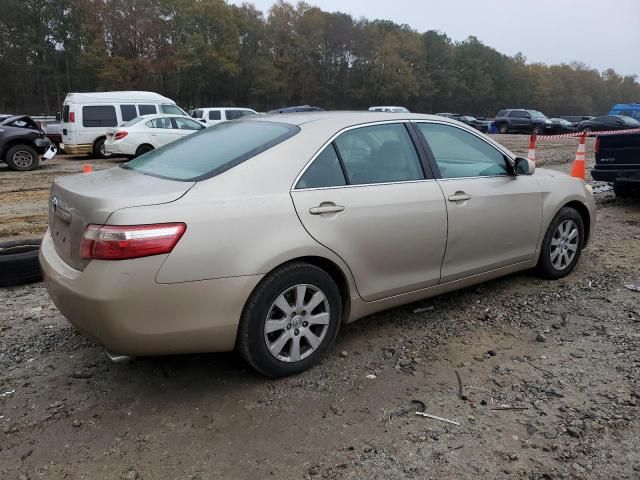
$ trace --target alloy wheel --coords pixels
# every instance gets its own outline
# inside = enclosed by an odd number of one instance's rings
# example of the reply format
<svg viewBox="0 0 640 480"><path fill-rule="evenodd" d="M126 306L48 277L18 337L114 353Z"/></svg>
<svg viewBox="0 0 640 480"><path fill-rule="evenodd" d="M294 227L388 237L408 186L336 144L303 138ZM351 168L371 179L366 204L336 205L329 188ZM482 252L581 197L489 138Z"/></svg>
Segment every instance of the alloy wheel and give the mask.
<svg viewBox="0 0 640 480"><path fill-rule="evenodd" d="M322 343L328 331L331 319L329 302L325 294L317 287L307 284L299 284L288 289L278 296L268 312L264 327L264 338L267 348L272 356L283 362L297 362L310 356Z"/></svg>
<svg viewBox="0 0 640 480"><path fill-rule="evenodd" d="M553 235L551 242L550 255L551 262L554 268L559 271L563 270L569 266L578 252L579 244L579 233L577 224L573 220L567 219L560 223Z"/></svg>
<svg viewBox="0 0 640 480"><path fill-rule="evenodd" d="M28 169L32 165L34 160L31 153L25 150L18 150L13 156L13 162L18 168L23 169Z"/></svg>

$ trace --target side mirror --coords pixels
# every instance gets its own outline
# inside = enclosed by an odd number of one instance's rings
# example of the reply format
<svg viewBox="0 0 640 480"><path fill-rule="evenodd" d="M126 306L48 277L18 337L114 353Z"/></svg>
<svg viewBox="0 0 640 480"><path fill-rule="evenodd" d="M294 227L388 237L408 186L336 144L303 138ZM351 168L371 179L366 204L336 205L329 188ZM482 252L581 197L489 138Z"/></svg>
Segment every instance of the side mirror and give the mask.
<svg viewBox="0 0 640 480"><path fill-rule="evenodd" d="M535 171L535 162L525 158L517 157L514 164L514 170L516 175L532 175Z"/></svg>

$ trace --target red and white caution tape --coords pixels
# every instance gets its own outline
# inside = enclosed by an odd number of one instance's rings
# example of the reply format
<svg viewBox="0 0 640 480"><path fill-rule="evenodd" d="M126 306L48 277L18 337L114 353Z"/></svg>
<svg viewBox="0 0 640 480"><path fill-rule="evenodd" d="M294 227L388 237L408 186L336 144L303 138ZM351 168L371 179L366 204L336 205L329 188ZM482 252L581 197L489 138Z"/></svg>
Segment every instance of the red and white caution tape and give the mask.
<svg viewBox="0 0 640 480"><path fill-rule="evenodd" d="M627 134L640 133L640 128L632 128L634 129L615 130L603 131L581 132L577 132L564 134L548 135L537 135L535 139L545 140L567 138L572 138L584 136L599 136L606 135Z"/></svg>

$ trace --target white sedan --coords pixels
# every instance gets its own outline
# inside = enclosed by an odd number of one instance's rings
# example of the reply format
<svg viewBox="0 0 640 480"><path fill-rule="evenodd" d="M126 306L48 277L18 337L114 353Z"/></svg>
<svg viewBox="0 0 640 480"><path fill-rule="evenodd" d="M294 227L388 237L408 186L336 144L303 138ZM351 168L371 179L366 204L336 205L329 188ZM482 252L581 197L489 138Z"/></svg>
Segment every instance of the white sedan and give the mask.
<svg viewBox="0 0 640 480"><path fill-rule="evenodd" d="M139 156L150 151L188 135L204 129L204 125L188 117L184 116L161 114L156 114L137 117L122 124L118 128L107 130L105 148L110 154L128 156Z"/></svg>

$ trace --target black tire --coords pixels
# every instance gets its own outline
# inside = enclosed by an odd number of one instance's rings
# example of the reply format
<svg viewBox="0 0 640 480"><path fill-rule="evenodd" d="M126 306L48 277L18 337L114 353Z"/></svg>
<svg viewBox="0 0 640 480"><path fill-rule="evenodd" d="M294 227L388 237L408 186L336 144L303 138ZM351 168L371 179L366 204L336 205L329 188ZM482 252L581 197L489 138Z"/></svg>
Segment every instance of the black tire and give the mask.
<svg viewBox="0 0 640 480"><path fill-rule="evenodd" d="M270 377L281 377L297 373L309 368L321 360L334 341L340 326L342 315L342 305L339 289L331 277L323 270L308 263L296 262L281 267L268 274L255 289L246 304L239 325L236 348L246 362L259 372ZM282 361L271 354L266 344L264 329L267 316L278 297L292 287L302 284L311 285L323 293L329 304L329 324L324 337L317 348L307 357L295 362Z"/></svg>
<svg viewBox="0 0 640 480"><path fill-rule="evenodd" d="M614 182L613 187L615 195L620 198L629 198L637 196L640 196L640 188L634 188L634 186L628 183L618 182Z"/></svg>
<svg viewBox="0 0 640 480"><path fill-rule="evenodd" d="M29 240L23 240L4 242L0 243L0 287L7 287L20 285L40 281L42 276L38 258L38 253L41 243L41 239L31 239Z"/></svg>
<svg viewBox="0 0 640 480"><path fill-rule="evenodd" d="M549 227L543 240L540 255L536 269L538 274L544 278L551 279L558 279L568 275L572 271L579 260L585 242L584 223L580 214L574 209L570 207L563 207L554 218ZM573 258L566 266L561 269L556 268L551 261L551 253L552 247L551 243L560 224L567 220L572 220L577 225L578 235L577 250Z"/></svg>
<svg viewBox="0 0 640 480"><path fill-rule="evenodd" d="M154 148L153 146L147 144L143 144L138 147L135 154L135 157L145 154L155 149Z"/></svg>
<svg viewBox="0 0 640 480"><path fill-rule="evenodd" d="M28 171L38 169L40 158L38 153L33 147L23 144L12 146L8 151L4 158L10 169L18 171Z"/></svg>
<svg viewBox="0 0 640 480"><path fill-rule="evenodd" d="M94 142L93 154L95 157L105 159L109 158L113 156L113 154L109 153L105 150L104 146L106 139L105 137L100 137L102 138L97 139L95 143Z"/></svg>
<svg viewBox="0 0 640 480"><path fill-rule="evenodd" d="M498 128L500 134L508 134L509 132L509 128L507 124L505 123L501 123Z"/></svg>

